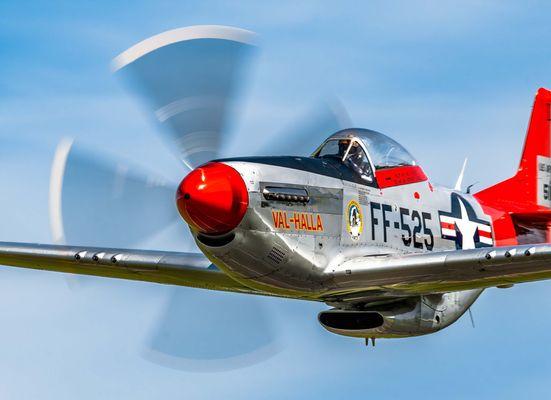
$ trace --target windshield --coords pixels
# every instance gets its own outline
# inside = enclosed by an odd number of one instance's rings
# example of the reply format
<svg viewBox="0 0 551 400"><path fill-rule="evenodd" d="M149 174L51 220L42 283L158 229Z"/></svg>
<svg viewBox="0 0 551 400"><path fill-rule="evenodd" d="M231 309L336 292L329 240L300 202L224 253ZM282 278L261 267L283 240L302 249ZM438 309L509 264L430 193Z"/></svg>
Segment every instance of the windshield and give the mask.
<svg viewBox="0 0 551 400"><path fill-rule="evenodd" d="M319 150L313 157L320 158L337 158L342 159L344 156L350 144L350 140L346 139L336 139L332 140L328 140Z"/></svg>

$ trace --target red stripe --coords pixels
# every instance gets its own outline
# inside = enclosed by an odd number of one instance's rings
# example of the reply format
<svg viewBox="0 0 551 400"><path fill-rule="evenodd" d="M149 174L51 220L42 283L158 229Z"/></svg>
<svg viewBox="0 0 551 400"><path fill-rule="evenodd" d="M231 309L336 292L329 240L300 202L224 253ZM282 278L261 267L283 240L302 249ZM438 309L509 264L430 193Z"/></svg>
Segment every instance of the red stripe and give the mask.
<svg viewBox="0 0 551 400"><path fill-rule="evenodd" d="M479 229L478 231L479 235L480 236L484 237L489 238L491 239L492 237L491 232L489 232L483 231Z"/></svg>
<svg viewBox="0 0 551 400"><path fill-rule="evenodd" d="M446 229L455 230L455 223L453 223L441 222L441 228Z"/></svg>
<svg viewBox="0 0 551 400"><path fill-rule="evenodd" d="M392 168L377 170L376 175L377 182L380 188L386 188L396 186L403 185L425 181L428 179L421 168L418 166L401 166Z"/></svg>

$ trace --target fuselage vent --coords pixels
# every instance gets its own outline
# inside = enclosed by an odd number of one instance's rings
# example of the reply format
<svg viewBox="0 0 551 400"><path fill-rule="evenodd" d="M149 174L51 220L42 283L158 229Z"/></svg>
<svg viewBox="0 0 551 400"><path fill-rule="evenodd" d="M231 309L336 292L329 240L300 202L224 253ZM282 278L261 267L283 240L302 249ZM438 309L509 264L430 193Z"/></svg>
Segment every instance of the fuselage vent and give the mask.
<svg viewBox="0 0 551 400"><path fill-rule="evenodd" d="M268 260L272 263L276 265L278 265L282 263L285 259L286 253L282 250L274 246L271 250L267 256Z"/></svg>

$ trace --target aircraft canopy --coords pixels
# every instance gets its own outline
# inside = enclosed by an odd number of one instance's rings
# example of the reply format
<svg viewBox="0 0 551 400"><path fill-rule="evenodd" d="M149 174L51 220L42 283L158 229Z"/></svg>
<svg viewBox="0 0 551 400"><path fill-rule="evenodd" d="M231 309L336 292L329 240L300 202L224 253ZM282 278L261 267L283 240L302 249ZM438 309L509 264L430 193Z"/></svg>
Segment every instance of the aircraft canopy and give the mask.
<svg viewBox="0 0 551 400"><path fill-rule="evenodd" d="M414 166L418 164L411 155L404 147L394 140L383 134L372 130L356 128L353 128L340 131L330 136L316 151L312 156L317 157L338 156L343 157L351 140L355 139L361 143L368 154L372 163L376 170L401 166Z"/></svg>

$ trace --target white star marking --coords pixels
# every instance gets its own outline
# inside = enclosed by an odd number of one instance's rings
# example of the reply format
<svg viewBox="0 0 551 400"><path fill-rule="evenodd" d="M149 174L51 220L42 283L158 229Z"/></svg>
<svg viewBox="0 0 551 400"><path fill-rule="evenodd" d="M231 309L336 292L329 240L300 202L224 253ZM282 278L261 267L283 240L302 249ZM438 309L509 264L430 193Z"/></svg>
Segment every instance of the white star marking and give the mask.
<svg viewBox="0 0 551 400"><path fill-rule="evenodd" d="M476 233L478 227L477 223L470 220L464 204L462 199L459 199L460 211L460 218L456 218L455 224L457 228L462 234L462 249L474 249L475 247L474 237Z"/></svg>

